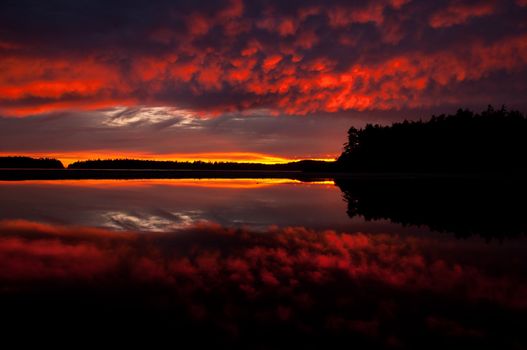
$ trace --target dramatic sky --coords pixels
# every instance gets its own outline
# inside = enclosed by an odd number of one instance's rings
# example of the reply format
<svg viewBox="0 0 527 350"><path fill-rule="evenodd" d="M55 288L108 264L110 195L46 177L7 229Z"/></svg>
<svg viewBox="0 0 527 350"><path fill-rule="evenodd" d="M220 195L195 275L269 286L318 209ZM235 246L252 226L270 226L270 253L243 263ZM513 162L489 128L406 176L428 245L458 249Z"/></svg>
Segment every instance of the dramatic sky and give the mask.
<svg viewBox="0 0 527 350"><path fill-rule="evenodd" d="M0 4L0 154L52 155L68 162L76 159L123 156L168 159L224 159L274 161L303 158L333 158L339 153L349 126L429 117L433 113L451 113L461 106L479 110L491 103L527 111L527 0L480 1L468 0L387 0L365 1L326 0L124 1L91 0L87 1L55 0L51 1L3 0Z"/></svg>

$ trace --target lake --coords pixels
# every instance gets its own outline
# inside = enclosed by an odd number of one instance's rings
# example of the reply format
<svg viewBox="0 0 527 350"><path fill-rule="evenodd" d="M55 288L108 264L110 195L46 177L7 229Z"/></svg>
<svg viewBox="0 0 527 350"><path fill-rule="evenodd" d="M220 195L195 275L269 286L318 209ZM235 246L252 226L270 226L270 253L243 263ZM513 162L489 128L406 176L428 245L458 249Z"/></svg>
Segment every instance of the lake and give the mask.
<svg viewBox="0 0 527 350"><path fill-rule="evenodd" d="M447 346L525 348L527 329L527 258L525 186L508 181L386 180L331 180L304 182L285 179L156 179L148 180L43 180L0 181L0 305L3 315L2 328L8 333L23 329L50 338L55 330L87 338L91 341L103 336L133 342L138 340L192 342L195 346L210 345L233 348L333 347L342 344L372 348L443 348Z"/></svg>

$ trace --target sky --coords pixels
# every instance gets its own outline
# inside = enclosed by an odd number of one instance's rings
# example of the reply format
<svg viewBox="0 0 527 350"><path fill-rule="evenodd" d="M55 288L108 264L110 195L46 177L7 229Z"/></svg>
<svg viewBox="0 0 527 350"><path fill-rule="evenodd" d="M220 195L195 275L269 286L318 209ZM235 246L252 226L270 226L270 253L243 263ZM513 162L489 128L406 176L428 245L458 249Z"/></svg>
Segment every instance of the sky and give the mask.
<svg viewBox="0 0 527 350"><path fill-rule="evenodd" d="M434 114L451 113L461 107L482 110L489 104L527 111L527 0L482 1L476 0L385 0L365 1L319 0L131 1L5 0L0 3L0 155L56 156L66 163L89 158L128 157L149 159L214 160L277 162L299 159L333 159L341 152L348 127L376 123L385 124L406 119L425 119Z"/></svg>

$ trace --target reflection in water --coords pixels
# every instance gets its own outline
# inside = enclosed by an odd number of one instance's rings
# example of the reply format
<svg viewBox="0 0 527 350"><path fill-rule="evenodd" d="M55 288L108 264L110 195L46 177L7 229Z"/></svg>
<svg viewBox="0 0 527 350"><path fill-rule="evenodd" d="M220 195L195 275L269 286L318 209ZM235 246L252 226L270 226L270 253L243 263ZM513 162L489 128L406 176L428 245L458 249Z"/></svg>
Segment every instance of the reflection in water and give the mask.
<svg viewBox="0 0 527 350"><path fill-rule="evenodd" d="M144 232L162 232L171 231L183 228L188 227L199 221L202 216L202 212L198 211L176 212L172 213L166 212L164 218L163 216L130 214L125 212L115 212L111 211L103 214L103 216L107 221L102 226L118 230L136 230Z"/></svg>
<svg viewBox="0 0 527 350"><path fill-rule="evenodd" d="M5 336L24 330L37 337L60 333L86 338L117 337L121 342L147 338L150 344L165 341L235 348L331 348L345 344L360 348L428 348L463 347L526 348L527 284L526 239L521 233L525 225L515 209L494 189L487 188L482 196L476 187L407 184L385 182L377 185L337 182L338 188L330 183L269 182L250 180L208 182L207 181L85 181L0 183L0 305ZM379 218L467 235L463 241L450 234L437 234L422 228L412 230ZM502 231L502 241L485 240L492 231L497 238ZM344 192L350 219L339 186Z"/></svg>
<svg viewBox="0 0 527 350"><path fill-rule="evenodd" d="M506 236L516 236L527 232L527 221L524 216L527 211L527 183L523 180L506 178L488 179L479 180L471 179L397 179L336 181L337 186L342 190L348 206L347 213L351 218L362 217L368 220L388 219L393 222L405 225L424 225L435 231L451 232L464 237L476 234L488 237L502 238Z"/></svg>
<svg viewBox="0 0 527 350"><path fill-rule="evenodd" d="M356 345L426 347L449 344L512 346L523 344L526 327L522 319L527 313L525 266L517 264L520 251L511 243L501 248L508 250L508 259L499 259L493 247L479 240L455 242L455 238L403 237L398 235L357 233L352 234L296 228L271 229L264 234L210 224L197 225L174 234L166 233L148 235L89 228L56 226L23 221L1 221L0 226L0 277L3 287L0 300L4 318L9 320L7 327L35 327L40 330L50 328L70 332L80 332L88 326L97 330L120 329L170 338L177 333L180 340L206 334L196 340L235 346L273 347L289 345L328 346L347 340ZM506 276L495 272L507 271Z"/></svg>
<svg viewBox="0 0 527 350"><path fill-rule="evenodd" d="M187 226L192 223L203 222L214 222L226 226L246 226L256 229L266 229L269 225L288 226L305 226L320 229L346 229L351 223L346 214L346 205L343 201L339 189L331 182L318 182L305 184L295 180L275 179L193 180L183 179L179 180L158 180L46 181L0 182L0 195L3 199L0 212L0 219L10 219L14 218L52 223L104 227L121 230L152 231L170 230Z"/></svg>

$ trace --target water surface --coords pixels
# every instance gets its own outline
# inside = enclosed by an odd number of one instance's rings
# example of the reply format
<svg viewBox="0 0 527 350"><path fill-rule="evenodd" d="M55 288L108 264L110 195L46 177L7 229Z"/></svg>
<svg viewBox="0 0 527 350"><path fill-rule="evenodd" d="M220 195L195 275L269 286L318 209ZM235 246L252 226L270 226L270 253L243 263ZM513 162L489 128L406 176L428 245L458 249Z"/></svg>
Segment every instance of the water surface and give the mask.
<svg viewBox="0 0 527 350"><path fill-rule="evenodd" d="M527 305L527 249L521 208L505 202L504 190L486 189L483 202L478 188L431 185L414 187L416 183L336 183L329 181L305 183L288 179L186 180L83 180L0 182L0 304L4 314L3 329L14 331L24 329L47 337L56 328L84 338L90 328L90 338L123 336L128 341L146 337L152 342L177 338L180 343L248 348L325 347L344 343L373 348L441 348L448 346L523 348L525 344ZM496 206L491 212L486 204Z"/></svg>

